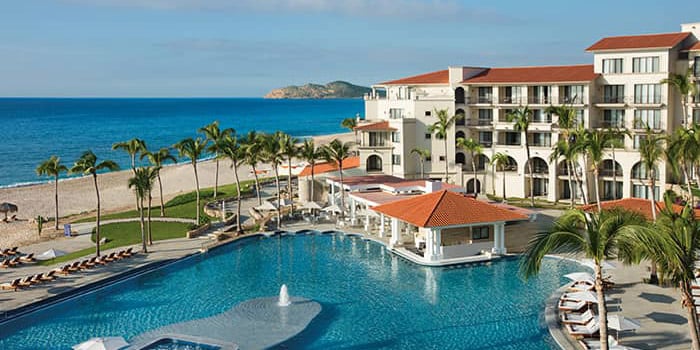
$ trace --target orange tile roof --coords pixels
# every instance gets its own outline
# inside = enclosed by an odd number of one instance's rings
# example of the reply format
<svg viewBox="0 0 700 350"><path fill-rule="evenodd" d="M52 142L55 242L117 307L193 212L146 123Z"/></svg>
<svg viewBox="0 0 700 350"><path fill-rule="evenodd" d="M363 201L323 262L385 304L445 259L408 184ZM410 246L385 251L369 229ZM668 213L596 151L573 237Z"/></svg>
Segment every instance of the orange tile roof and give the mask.
<svg viewBox="0 0 700 350"><path fill-rule="evenodd" d="M373 207L374 211L393 217L420 227L436 227L498 222L503 221L528 220L528 216L492 205L461 194L445 190L439 191L377 206Z"/></svg>
<svg viewBox="0 0 700 350"><path fill-rule="evenodd" d="M449 83L449 70L442 70L418 75L385 82L378 84L379 85L395 85L428 84L445 84Z"/></svg>
<svg viewBox="0 0 700 350"><path fill-rule="evenodd" d="M336 163L323 162L321 163L316 163L314 167L314 174L320 174L330 172L338 170ZM360 158L356 156L354 157L349 157L343 161L343 170L348 169L355 168L359 167L360 163ZM299 173L298 177L311 176L311 167L312 166L308 165Z"/></svg>
<svg viewBox="0 0 700 350"><path fill-rule="evenodd" d="M471 78L467 79L462 82L467 84L476 83L504 83L559 82L587 82L596 79L598 74L594 74L593 65L570 65L568 66L550 66L528 67L496 68L491 68L486 70L482 73Z"/></svg>
<svg viewBox="0 0 700 350"><path fill-rule="evenodd" d="M700 41L697 42L689 47L689 48L686 49L689 51L700 51Z"/></svg>
<svg viewBox="0 0 700 350"><path fill-rule="evenodd" d="M623 199L600 202L603 209L622 209L638 213L642 215L649 220L652 220L651 205L651 201L647 199L637 198L625 198ZM597 210L597 204L589 204L580 207L582 210L591 212ZM661 209L665 208L665 203L657 200L657 214ZM684 208L682 206L673 204L673 210L678 213ZM700 217L700 210L696 209L695 211L695 215Z"/></svg>
<svg viewBox="0 0 700 350"><path fill-rule="evenodd" d="M389 122L387 121L382 121L380 122L373 123L361 125L354 127L355 132L356 131L393 131L398 129L394 128L393 128L389 126Z"/></svg>
<svg viewBox="0 0 700 350"><path fill-rule="evenodd" d="M343 182L344 186L369 185L377 185L391 183L396 183L404 181L404 179L391 175L387 175L382 174L378 175L370 175L358 176L344 177ZM333 177L328 179L336 182L340 181L340 177Z"/></svg>
<svg viewBox="0 0 700 350"><path fill-rule="evenodd" d="M691 33L675 32L677 33L654 34L625 36L607 37L600 40L585 50L587 51L618 50L629 49L659 48L671 48L676 46L688 37Z"/></svg>

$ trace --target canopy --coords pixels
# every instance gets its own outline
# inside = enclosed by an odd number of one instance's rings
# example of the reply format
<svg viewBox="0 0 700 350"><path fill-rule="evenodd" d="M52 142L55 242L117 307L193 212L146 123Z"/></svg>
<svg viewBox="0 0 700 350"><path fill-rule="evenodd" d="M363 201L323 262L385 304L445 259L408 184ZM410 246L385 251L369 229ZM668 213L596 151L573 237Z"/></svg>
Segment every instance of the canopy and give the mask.
<svg viewBox="0 0 700 350"><path fill-rule="evenodd" d="M8 215L7 216L8 212L16 212L19 210L18 209L17 205L11 203L3 202L4 203L0 203L0 212L4 213L5 215L5 219L7 219Z"/></svg>
<svg viewBox="0 0 700 350"><path fill-rule="evenodd" d="M263 211L273 211L277 210L276 205L272 203L269 201L262 201L264 202L260 205L255 207L256 210Z"/></svg>
<svg viewBox="0 0 700 350"><path fill-rule="evenodd" d="M322 209L322 208L318 203L311 201L307 202L305 202L301 208L303 209L318 210Z"/></svg>
<svg viewBox="0 0 700 350"><path fill-rule="evenodd" d="M124 338L120 337L107 337L103 338L92 338L80 344L71 347L75 350L116 350L124 348L129 345Z"/></svg>
<svg viewBox="0 0 700 350"><path fill-rule="evenodd" d="M376 212L372 210L364 209L360 210L359 210L356 215L361 216L379 217L379 214Z"/></svg>
<svg viewBox="0 0 700 350"><path fill-rule="evenodd" d="M322 209L323 211L328 212L337 213L341 213L342 211L340 207L338 205L334 204L334 205L329 206Z"/></svg>
<svg viewBox="0 0 700 350"><path fill-rule="evenodd" d="M608 327L615 330L619 331L634 330L641 328L641 324L638 320L631 319L621 315L608 315Z"/></svg>
<svg viewBox="0 0 700 350"><path fill-rule="evenodd" d="M66 255L66 252L59 250L54 249L52 248L36 256L37 260L48 260L53 259L60 256Z"/></svg>
<svg viewBox="0 0 700 350"><path fill-rule="evenodd" d="M594 278L593 277L590 273L584 272L574 272L576 273L572 273L565 275L564 276L564 277L574 282L584 281L593 282L594 282Z"/></svg>
<svg viewBox="0 0 700 350"><path fill-rule="evenodd" d="M579 292L567 293L565 298L578 301L583 301L589 303L597 303L598 301L597 296L595 293L588 291L582 291L584 292Z"/></svg>
<svg viewBox="0 0 700 350"><path fill-rule="evenodd" d="M591 259L582 259L581 264L594 270L595 270L595 262ZM616 266L610 262L606 261L602 261L601 264L601 268L604 270L616 269Z"/></svg>

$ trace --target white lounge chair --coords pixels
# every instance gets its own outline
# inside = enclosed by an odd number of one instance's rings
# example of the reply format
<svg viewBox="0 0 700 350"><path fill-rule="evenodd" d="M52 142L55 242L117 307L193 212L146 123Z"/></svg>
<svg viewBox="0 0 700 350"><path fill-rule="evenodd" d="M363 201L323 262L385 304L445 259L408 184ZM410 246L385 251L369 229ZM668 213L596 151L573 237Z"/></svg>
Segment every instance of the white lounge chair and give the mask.
<svg viewBox="0 0 700 350"><path fill-rule="evenodd" d="M599 331L600 325L596 316L594 319L590 320L587 324L583 325L576 325L566 324L565 326L568 332L573 336L591 336L595 334Z"/></svg>
<svg viewBox="0 0 700 350"><path fill-rule="evenodd" d="M561 299L559 302L558 306L559 310L568 311L577 311L581 309L586 306L586 302L584 301L574 301Z"/></svg>
<svg viewBox="0 0 700 350"><path fill-rule="evenodd" d="M599 339L592 338L590 339L583 339L579 340L579 344L581 345L583 349L592 349L590 350L599 349L601 347ZM610 347L617 346L618 344L617 339L616 341L614 337L608 335L608 346Z"/></svg>
<svg viewBox="0 0 700 350"><path fill-rule="evenodd" d="M582 313L566 313L562 314L562 323L576 324L580 324L582 325L587 323L595 317L590 309Z"/></svg>

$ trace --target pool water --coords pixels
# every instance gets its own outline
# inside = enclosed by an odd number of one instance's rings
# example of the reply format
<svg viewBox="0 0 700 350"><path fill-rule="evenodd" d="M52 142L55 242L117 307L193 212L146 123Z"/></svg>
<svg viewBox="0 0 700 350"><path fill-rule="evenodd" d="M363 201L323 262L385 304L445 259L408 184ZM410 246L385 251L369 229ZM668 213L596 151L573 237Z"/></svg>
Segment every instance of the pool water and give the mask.
<svg viewBox="0 0 700 350"><path fill-rule="evenodd" d="M383 349L540 349L555 348L544 324L544 302L555 289L566 282L561 276L577 269L576 263L553 259L544 259L541 274L525 282L518 277L518 259L506 259L482 265L440 268L422 267L397 257L380 244L340 234L299 234L266 238L259 236L241 240L137 277L41 310L13 321L0 327L0 349L66 349L91 337L104 336L123 336L128 339L161 326L219 314L248 299L277 295L281 284L287 284L291 295L314 299L322 304L323 310L304 332L280 345L279 349L319 349L342 348Z"/></svg>
<svg viewBox="0 0 700 350"><path fill-rule="evenodd" d="M220 350L220 347L202 344L199 344L186 341L168 338L164 338L150 344L140 350Z"/></svg>

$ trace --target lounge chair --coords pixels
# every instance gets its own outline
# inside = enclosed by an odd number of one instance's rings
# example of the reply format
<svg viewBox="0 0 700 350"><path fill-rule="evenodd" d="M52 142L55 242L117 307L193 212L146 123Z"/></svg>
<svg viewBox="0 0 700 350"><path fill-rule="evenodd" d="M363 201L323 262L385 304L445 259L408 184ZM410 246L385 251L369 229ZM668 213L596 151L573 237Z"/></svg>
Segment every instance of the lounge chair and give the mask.
<svg viewBox="0 0 700 350"><path fill-rule="evenodd" d="M34 253L31 253L25 256L19 257L19 261L20 260L24 262L33 262L37 260L34 257Z"/></svg>
<svg viewBox="0 0 700 350"><path fill-rule="evenodd" d="M74 272L76 272L80 270L80 261L77 261L68 266L68 270Z"/></svg>
<svg viewBox="0 0 700 350"><path fill-rule="evenodd" d="M94 265L92 262L91 264L89 259L87 259L82 261L81 261L78 267L79 269L83 270L92 268Z"/></svg>
<svg viewBox="0 0 700 350"><path fill-rule="evenodd" d="M567 331L573 336L592 336L598 333L600 326L597 317L588 322L587 324L583 325L577 325L565 324Z"/></svg>
<svg viewBox="0 0 700 350"><path fill-rule="evenodd" d="M41 278L42 273L39 273L32 276L31 277L29 281L32 284L38 284L43 282Z"/></svg>
<svg viewBox="0 0 700 350"><path fill-rule="evenodd" d="M10 259L5 259L4 261L3 259L1 263L0 261L0 268L8 268L13 267L15 266L10 264Z"/></svg>
<svg viewBox="0 0 700 350"><path fill-rule="evenodd" d="M595 286L594 284L589 281L577 281L572 284L569 288L570 290L575 291L589 291L594 290Z"/></svg>
<svg viewBox="0 0 700 350"><path fill-rule="evenodd" d="M11 255L15 255L19 254L18 247L16 246L11 248L9 254Z"/></svg>
<svg viewBox="0 0 700 350"><path fill-rule="evenodd" d="M59 268L57 268L51 271L53 272L65 275L67 275L71 273L70 267L71 267L70 263Z"/></svg>
<svg viewBox="0 0 700 350"><path fill-rule="evenodd" d="M24 287L28 287L32 285L32 284L31 280L33 276L28 276L20 280L19 285L19 286Z"/></svg>
<svg viewBox="0 0 700 350"><path fill-rule="evenodd" d="M124 252L120 255L123 257L130 257L136 254L134 253L133 252L133 248L128 248L127 250L123 251Z"/></svg>
<svg viewBox="0 0 700 350"><path fill-rule="evenodd" d="M7 248L1 251L0 252L0 256L10 256L13 254L10 254L11 249Z"/></svg>
<svg viewBox="0 0 700 350"><path fill-rule="evenodd" d="M580 324L582 325L587 323L595 317L590 309L582 313L566 313L562 314L562 323L569 324Z"/></svg>
<svg viewBox="0 0 700 350"><path fill-rule="evenodd" d="M585 301L574 301L570 300L560 299L558 306L559 310L568 311L576 311L580 310L587 305Z"/></svg>
<svg viewBox="0 0 700 350"><path fill-rule="evenodd" d="M9 264L13 267L17 265L21 265L22 264L22 260L21 262L20 257L15 257L9 260Z"/></svg>
<svg viewBox="0 0 700 350"><path fill-rule="evenodd" d="M592 339L583 339L579 340L579 344L580 344L582 348L587 350L589 349L593 350L594 349L600 349L600 340L591 338ZM618 343L613 336L608 336L608 343L609 347L619 346L618 345Z"/></svg>
<svg viewBox="0 0 700 350"><path fill-rule="evenodd" d="M56 278L55 273L57 272L53 270L46 273L41 274L40 279L43 281L52 281Z"/></svg>
<svg viewBox="0 0 700 350"><path fill-rule="evenodd" d="M107 256L102 259L108 262L112 262L117 260L120 259L116 257L116 253L114 251Z"/></svg>
<svg viewBox="0 0 700 350"><path fill-rule="evenodd" d="M9 283L6 283L0 284L0 289L5 290L9 290L18 291L16 290L22 287L19 284L21 279L16 279Z"/></svg>
<svg viewBox="0 0 700 350"><path fill-rule="evenodd" d="M106 260L107 256L102 256L97 258L96 257L95 264L106 265L109 261Z"/></svg>

